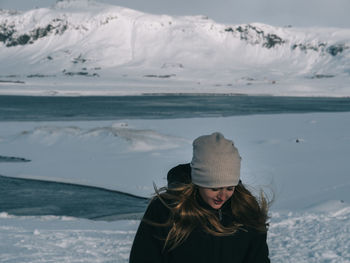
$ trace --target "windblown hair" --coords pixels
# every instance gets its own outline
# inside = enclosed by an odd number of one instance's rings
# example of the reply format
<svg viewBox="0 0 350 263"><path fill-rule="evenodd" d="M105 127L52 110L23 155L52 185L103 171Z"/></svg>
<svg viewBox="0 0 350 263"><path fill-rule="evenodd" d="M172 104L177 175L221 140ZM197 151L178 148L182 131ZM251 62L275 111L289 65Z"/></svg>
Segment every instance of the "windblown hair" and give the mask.
<svg viewBox="0 0 350 263"><path fill-rule="evenodd" d="M268 202L262 193L258 199L240 182L235 188L235 191L231 198L231 209L234 220L227 226L223 226L214 212L205 208L198 203L199 194L197 186L191 183L183 184L179 184L175 187L170 188L165 187L158 189L155 187L156 194L155 198L159 198L162 203L170 210L170 215L167 221L163 223L152 222L143 220L153 225L163 227L169 227L170 229L165 239L164 249L172 250L185 241L193 230L198 226L206 232L216 236L225 236L234 234L239 229L245 230L245 227L252 228L260 232L267 232L268 206Z"/></svg>

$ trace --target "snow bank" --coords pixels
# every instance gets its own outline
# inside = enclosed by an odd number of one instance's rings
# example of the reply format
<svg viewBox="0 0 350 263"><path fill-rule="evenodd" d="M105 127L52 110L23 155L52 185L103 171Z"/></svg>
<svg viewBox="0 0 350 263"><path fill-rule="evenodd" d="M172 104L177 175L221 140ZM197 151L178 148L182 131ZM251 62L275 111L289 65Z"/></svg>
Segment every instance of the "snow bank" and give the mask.
<svg viewBox="0 0 350 263"><path fill-rule="evenodd" d="M139 221L130 220L126 221L105 222L62 218L56 217L15 217L0 213L0 262L7 262L94 262L106 262L127 263L132 243ZM350 263L350 253L348 249L350 245L350 205L342 209L331 212L310 212L286 213L272 212L268 240L271 262L296 263L318 263L322 262L335 263Z"/></svg>
<svg viewBox="0 0 350 263"><path fill-rule="evenodd" d="M11 262L81 262L128 262L129 253L132 241L139 221L119 221L108 223L107 222L70 219L58 217L23 217L5 216L3 212L0 217L0 262Z"/></svg>
<svg viewBox="0 0 350 263"><path fill-rule="evenodd" d="M293 262L304 263L321 262L337 262L341 263L350 262L350 241L349 237L350 233L350 207L348 206L338 211L318 213L313 212L295 213L286 213L288 214L274 213L271 214L271 225L268 237L269 246L272 262L281 262L285 263Z"/></svg>

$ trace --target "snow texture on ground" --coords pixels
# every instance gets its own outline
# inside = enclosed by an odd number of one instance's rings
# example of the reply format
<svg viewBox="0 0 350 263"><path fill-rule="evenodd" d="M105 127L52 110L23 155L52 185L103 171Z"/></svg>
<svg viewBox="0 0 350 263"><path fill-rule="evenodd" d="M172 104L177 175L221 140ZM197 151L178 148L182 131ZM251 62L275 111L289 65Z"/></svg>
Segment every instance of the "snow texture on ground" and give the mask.
<svg viewBox="0 0 350 263"><path fill-rule="evenodd" d="M0 213L0 262L5 263L20 262L24 263L35 262L60 262L64 263L87 262L104 262L127 263L131 246L139 221L135 220L108 222L101 222L61 217L18 217L10 216L5 213ZM275 212L271 213L270 229L268 235L268 240L271 262L292 263L350 263L350 238L350 205L334 210L318 212L314 211L291 213L281 213Z"/></svg>

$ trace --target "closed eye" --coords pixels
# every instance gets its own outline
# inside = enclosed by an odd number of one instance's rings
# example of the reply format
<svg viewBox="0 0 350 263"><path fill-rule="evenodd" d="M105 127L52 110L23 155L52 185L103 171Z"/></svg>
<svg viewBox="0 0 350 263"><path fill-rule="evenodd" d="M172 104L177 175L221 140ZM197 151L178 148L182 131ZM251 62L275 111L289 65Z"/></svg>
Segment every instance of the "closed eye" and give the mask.
<svg viewBox="0 0 350 263"><path fill-rule="evenodd" d="M229 186L231 187L226 187L226 190L228 191L232 191L236 188L233 186ZM216 192L224 188L210 188L211 191Z"/></svg>

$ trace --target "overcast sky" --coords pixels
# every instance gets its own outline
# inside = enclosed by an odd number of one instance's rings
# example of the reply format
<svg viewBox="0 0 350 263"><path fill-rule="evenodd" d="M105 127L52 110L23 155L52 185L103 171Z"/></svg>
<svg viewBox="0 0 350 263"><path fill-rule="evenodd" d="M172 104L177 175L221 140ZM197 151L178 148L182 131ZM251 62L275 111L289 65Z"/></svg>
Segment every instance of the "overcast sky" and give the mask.
<svg viewBox="0 0 350 263"><path fill-rule="evenodd" d="M121 6L132 8L140 11L157 14L182 15L205 15L217 22L229 24L260 22L272 25L281 26L291 25L301 27L318 26L341 27L350 28L350 0L250 0L97 0L97 1L110 3ZM5 9L11 9L26 10L38 7L48 7L56 2L56 0L0 0L0 8Z"/></svg>

